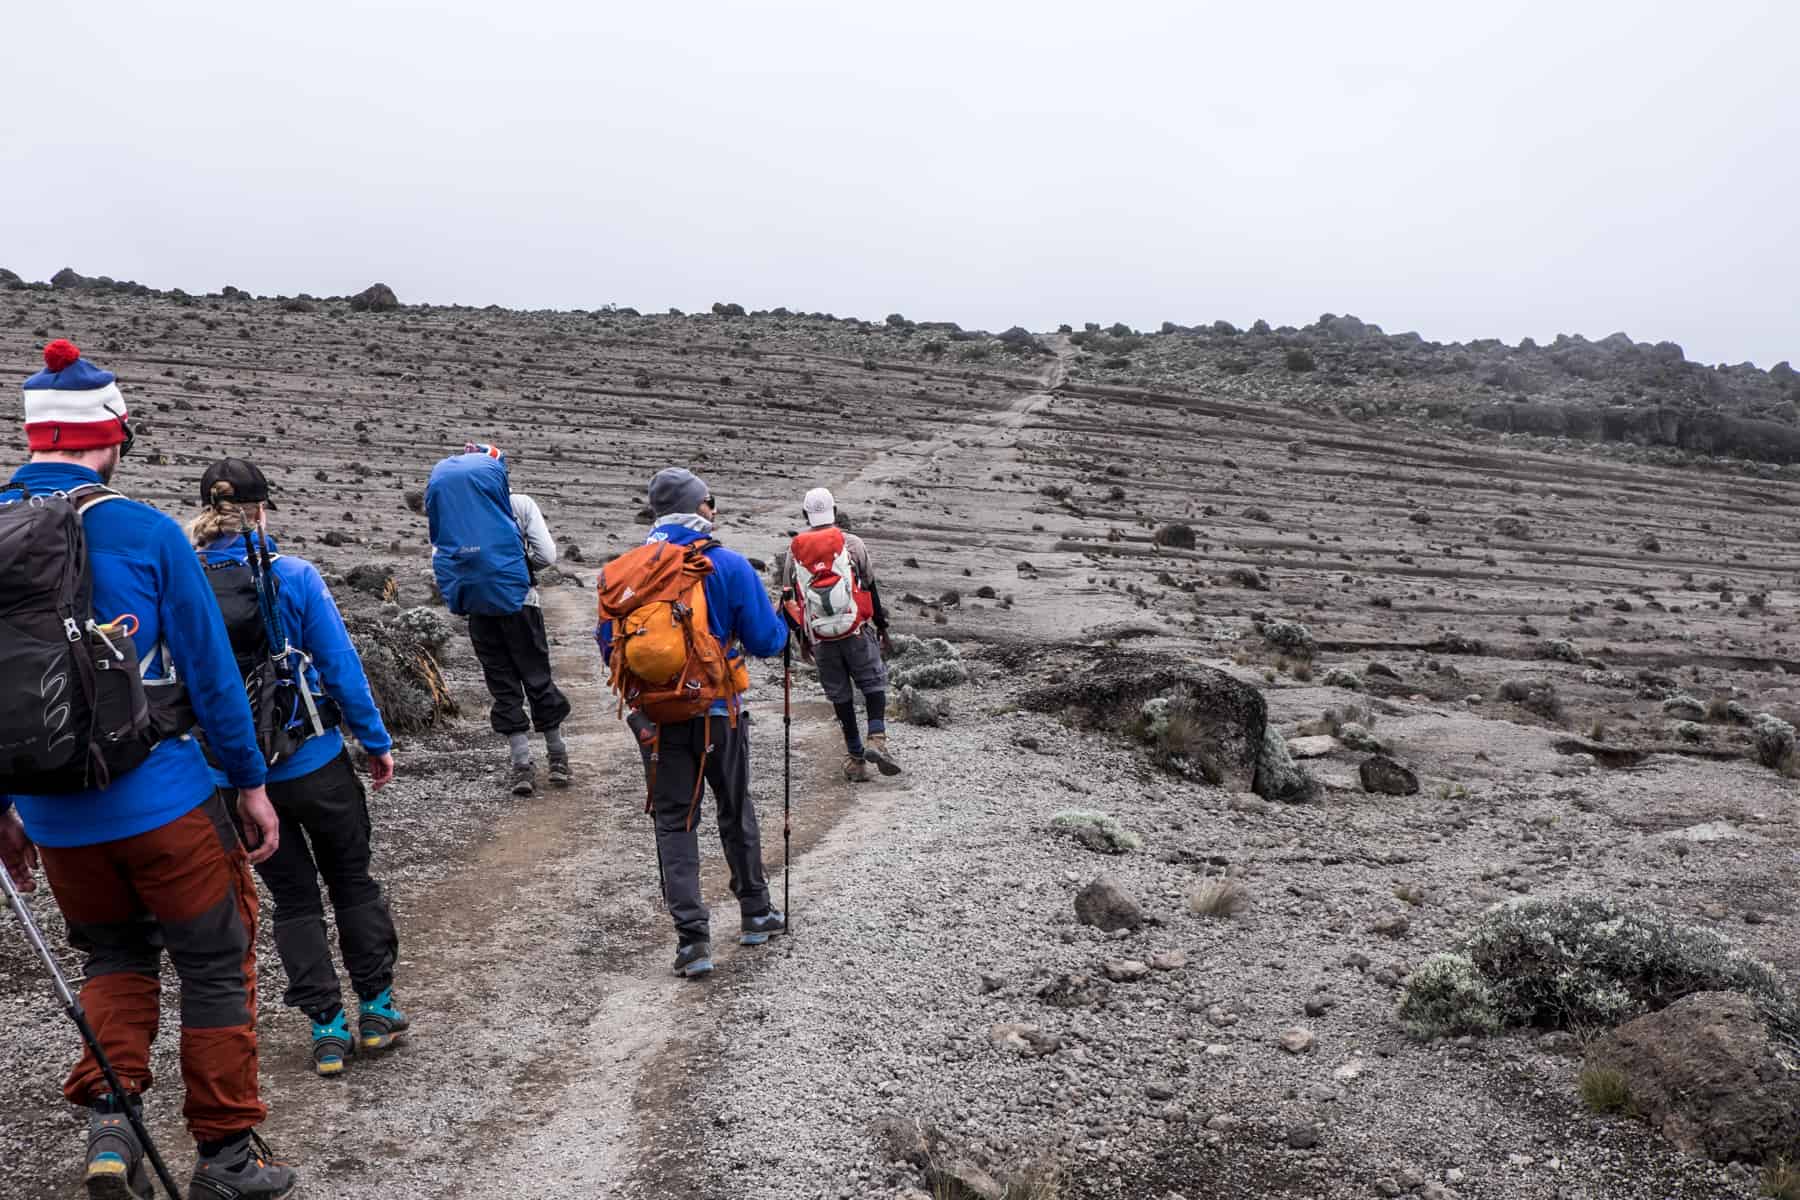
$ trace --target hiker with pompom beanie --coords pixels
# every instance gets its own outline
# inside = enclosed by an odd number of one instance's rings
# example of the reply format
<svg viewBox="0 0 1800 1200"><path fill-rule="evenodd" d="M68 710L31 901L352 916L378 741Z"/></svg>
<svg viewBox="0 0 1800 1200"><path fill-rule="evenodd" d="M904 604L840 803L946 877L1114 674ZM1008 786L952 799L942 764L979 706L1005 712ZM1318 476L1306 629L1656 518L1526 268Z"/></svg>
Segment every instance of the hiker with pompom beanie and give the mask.
<svg viewBox="0 0 1800 1200"><path fill-rule="evenodd" d="M124 1093L115 1094L94 1051L86 1052L62 1086L65 1099L90 1110L85 1184L89 1195L148 1195L146 1150L129 1120L151 1085L150 1049L159 1025L161 960L166 949L181 983L181 1060L187 1125L199 1148L190 1196L270 1200L293 1192L294 1170L273 1160L253 1130L268 1114L258 1092L256 957L258 895L250 867L277 852L281 829L265 789L266 767L231 645L203 571L174 520L107 487L134 439L117 379L61 339L44 348L45 368L24 382L24 427L31 455L0 491L0 654L7 667L0 697L0 862L21 891L35 890L34 866L41 862L74 948L86 956L80 1002ZM237 796L233 812L220 796L193 729L200 724ZM59 706L49 709L27 681L55 685ZM57 717L68 721L52 738L42 728Z"/></svg>
<svg viewBox="0 0 1800 1200"><path fill-rule="evenodd" d="M841 727L847 750L842 771L849 783L868 781L870 764L889 777L902 771L889 751L885 721L887 673L883 655L890 650L887 619L868 549L861 538L840 528L835 499L828 489L818 486L806 493L801 507L809 528L791 541L783 584L784 605L790 624L800 637L803 658L816 664L821 683ZM869 731L865 740L859 728L854 693L862 693Z"/></svg>

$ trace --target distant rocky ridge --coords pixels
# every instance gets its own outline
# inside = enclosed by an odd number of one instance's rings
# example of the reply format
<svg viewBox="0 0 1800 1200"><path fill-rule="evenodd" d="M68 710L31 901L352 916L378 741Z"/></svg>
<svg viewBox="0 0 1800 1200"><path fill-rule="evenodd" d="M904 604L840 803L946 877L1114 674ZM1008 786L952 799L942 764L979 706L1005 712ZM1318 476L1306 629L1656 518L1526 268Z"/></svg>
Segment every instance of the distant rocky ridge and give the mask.
<svg viewBox="0 0 1800 1200"><path fill-rule="evenodd" d="M1385 334L1377 324L1327 313L1308 326L1272 328L1261 320L1243 332L1224 321L1192 328L1166 322L1157 335L1092 325L1071 335L1085 353L1077 375L1093 382L1128 382L1172 390L1221 391L1281 405L1328 410L1356 419L1398 414L1461 422L1500 433L1630 444L1778 464L1800 463L1800 374L1785 360L1764 371L1749 363L1711 366L1690 362L1675 342L1640 343L1620 332L1593 342L1579 335L1560 335L1548 346L1526 339L1514 347L1491 338L1462 343L1430 343L1416 333Z"/></svg>
<svg viewBox="0 0 1800 1200"><path fill-rule="evenodd" d="M1224 320L1190 327L1167 321L1153 334L1121 324L1061 328L1079 350L1071 382L1230 396L1254 403L1327 412L1354 420L1401 417L1447 422L1497 434L1640 448L1654 457L1706 456L1765 464L1800 465L1800 372L1784 360L1765 371L1749 363L1709 366L1689 361L1674 342L1641 343L1620 332L1595 341L1564 334L1545 346L1527 338L1514 347L1492 338L1438 344L1411 332L1391 334L1352 315L1325 314L1310 325L1273 327L1261 320L1242 330ZM947 322L916 322L894 312L880 322L719 301L710 311L721 320L829 321L850 332L873 335L866 362L897 356L975 367L1001 358L1026 362L1047 351L1039 337L1016 325L997 335ZM32 283L0 267L0 290L64 291L173 300L273 301L292 313L312 312L318 304L345 305L352 311L385 312L403 307L391 288L381 282L348 297L256 296L231 285L207 298L64 268L45 283ZM637 319L638 309L609 306L601 313Z"/></svg>
<svg viewBox="0 0 1800 1200"><path fill-rule="evenodd" d="M67 266L55 273L47 283L34 283L23 279L15 272L0 266L0 291L32 290L75 291L173 300L178 303L199 299L181 288L159 289L131 280L117 280L109 276L86 276ZM279 296L259 297L229 284L210 298L240 301L259 299L283 302L293 311L310 311L310 305L321 300L347 302L354 311L387 311L399 308L400 304L392 289L383 283L376 283L353 296L316 298L304 293L294 297Z"/></svg>

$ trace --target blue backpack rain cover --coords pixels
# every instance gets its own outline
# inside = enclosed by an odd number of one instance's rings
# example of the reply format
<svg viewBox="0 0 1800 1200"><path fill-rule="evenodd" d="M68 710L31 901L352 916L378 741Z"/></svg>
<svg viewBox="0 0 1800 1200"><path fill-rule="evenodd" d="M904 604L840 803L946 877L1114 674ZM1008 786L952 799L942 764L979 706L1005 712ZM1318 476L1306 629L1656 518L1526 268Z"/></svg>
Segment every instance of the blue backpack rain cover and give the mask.
<svg viewBox="0 0 1800 1200"><path fill-rule="evenodd" d="M433 469L424 495L433 552L432 562L437 585L449 611L456 615L506 615L520 611L531 586L522 534L511 507L509 480L504 462L481 453L470 453L445 458Z"/></svg>

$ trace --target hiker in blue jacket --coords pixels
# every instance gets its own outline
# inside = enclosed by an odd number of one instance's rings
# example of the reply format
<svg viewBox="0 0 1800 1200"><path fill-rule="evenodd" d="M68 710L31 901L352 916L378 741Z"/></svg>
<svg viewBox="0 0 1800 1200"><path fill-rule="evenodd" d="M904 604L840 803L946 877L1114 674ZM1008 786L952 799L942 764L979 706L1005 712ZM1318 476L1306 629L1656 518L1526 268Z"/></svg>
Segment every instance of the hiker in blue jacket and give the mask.
<svg viewBox="0 0 1800 1200"><path fill-rule="evenodd" d="M0 491L0 504L62 491L88 497L82 520L91 575L93 622L127 629L141 657L146 691L172 689L178 676L232 787L245 832L240 838L197 741L185 734L163 736L140 764L100 787L60 795L19 794L0 782L0 861L22 891L34 890L33 867L40 860L66 922L68 941L84 958L81 1004L127 1095L114 1096L93 1053L84 1054L62 1087L67 1101L91 1108L85 1183L91 1195L149 1194L144 1148L122 1115L151 1087L150 1049L159 1025L161 960L166 951L180 980L181 1063L187 1125L199 1148L190 1195L203 1200L278 1200L297 1186L293 1169L272 1160L253 1130L268 1114L258 1092L255 980L258 896L250 868L279 850L280 828L264 788L266 771L234 656L206 579L176 522L147 505L97 489L110 482L133 438L115 376L91 365L73 344L58 339L45 347L45 370L26 380L24 410L31 457ZM0 687L20 688L25 682L5 674ZM0 597L13 590L0 579Z"/></svg>
<svg viewBox="0 0 1800 1200"><path fill-rule="evenodd" d="M716 702L708 718L652 728L636 713L632 723L642 742L660 733L652 802L667 904L678 934L675 974L691 978L711 972L710 914L701 897L699 845L691 817L702 765L716 803L720 836L730 873L730 886L740 905L742 945L758 945L786 929L785 915L771 906L751 788L749 741L752 719L739 698L735 726L728 701ZM739 553L716 544L705 552L714 569L704 582L710 627L747 688L748 676L742 670L745 655L761 658L779 657L789 640L787 625L775 609L754 567ZM667 468L651 479L648 497L655 521L646 541L685 546L714 538L717 512L708 484L683 468ZM595 630L604 657L611 661L610 621Z"/></svg>
<svg viewBox="0 0 1800 1200"><path fill-rule="evenodd" d="M305 705L289 700L271 723L290 722L298 732L277 743L284 752L268 768L268 792L280 821L281 845L275 854L256 868L274 899L274 936L289 983L283 1001L311 1018L313 1067L322 1077L341 1074L353 1043L327 936L318 879L323 876L335 916L344 962L359 1000L356 1051L385 1050L409 1025L391 993L398 940L388 902L370 873L371 825L364 791L337 726L346 724L368 754L371 785L380 790L393 776L392 743L334 599L314 564L278 552L266 532L266 509L271 507L267 479L249 460L227 458L209 466L200 483L202 506L186 527L218 599L241 667L250 668L280 652L260 610L255 580L265 551L279 634L295 651L291 669L303 671L320 733ZM222 788L230 785L223 773L215 772Z"/></svg>

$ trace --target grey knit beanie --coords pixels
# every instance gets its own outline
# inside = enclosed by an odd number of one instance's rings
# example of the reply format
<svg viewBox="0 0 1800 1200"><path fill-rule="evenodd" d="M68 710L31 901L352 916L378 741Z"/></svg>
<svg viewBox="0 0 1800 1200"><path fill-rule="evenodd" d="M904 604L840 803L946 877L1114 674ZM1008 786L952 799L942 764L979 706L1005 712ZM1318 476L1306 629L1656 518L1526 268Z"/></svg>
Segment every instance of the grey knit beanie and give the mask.
<svg viewBox="0 0 1800 1200"><path fill-rule="evenodd" d="M710 489L706 482L685 468L671 467L659 471L649 483L648 498L653 515L658 518L671 514L695 513L700 505L710 495Z"/></svg>

